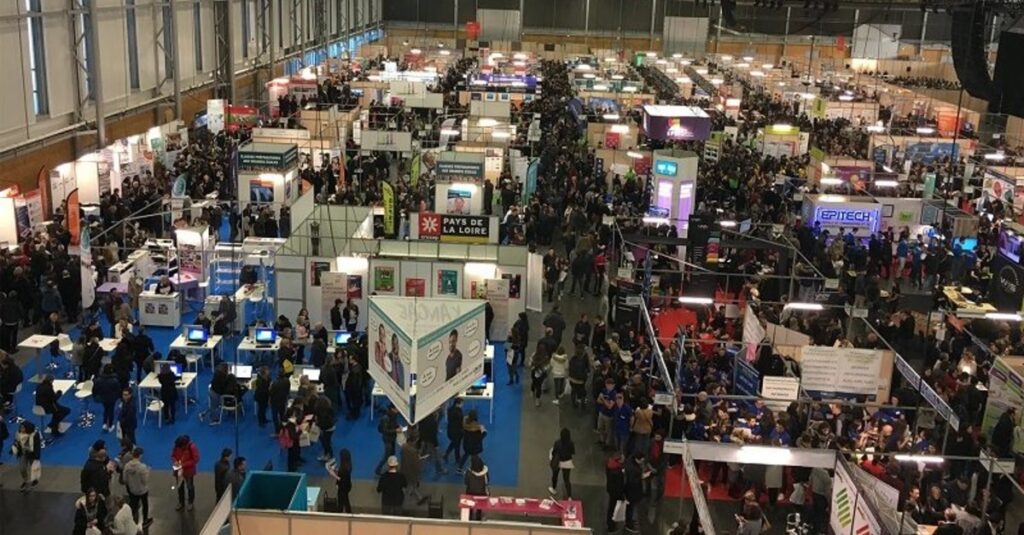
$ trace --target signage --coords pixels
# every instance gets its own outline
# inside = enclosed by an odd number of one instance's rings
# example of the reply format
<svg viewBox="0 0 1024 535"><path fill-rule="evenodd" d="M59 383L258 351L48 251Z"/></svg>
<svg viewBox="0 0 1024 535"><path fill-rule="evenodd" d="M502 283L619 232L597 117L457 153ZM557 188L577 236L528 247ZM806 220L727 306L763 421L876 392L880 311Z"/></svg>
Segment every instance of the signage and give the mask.
<svg viewBox="0 0 1024 535"><path fill-rule="evenodd" d="M474 162L439 161L436 166L437 178L441 180L458 181L466 181L475 182L484 178L484 163Z"/></svg>
<svg viewBox="0 0 1024 535"><path fill-rule="evenodd" d="M760 379L760 373L743 359L739 352L735 358L736 374L736 391L743 394L752 396L757 395Z"/></svg>
<svg viewBox="0 0 1024 535"><path fill-rule="evenodd" d="M798 399L800 384L799 379L791 377L764 376L760 395L764 398L778 401L766 401L765 404L774 410L779 411L786 410L790 401L794 401Z"/></svg>
<svg viewBox="0 0 1024 535"><path fill-rule="evenodd" d="M989 297L992 305L1003 311L1019 311L1024 301L1024 268L1002 254L996 254L991 263L991 269L994 274L989 285Z"/></svg>
<svg viewBox="0 0 1024 535"><path fill-rule="evenodd" d="M674 395L672 393L664 392L656 392L654 395L654 405L671 406L675 399Z"/></svg>
<svg viewBox="0 0 1024 535"><path fill-rule="evenodd" d="M685 442L682 440L665 440L663 443L663 452L667 454L682 455L685 450Z"/></svg>
<svg viewBox="0 0 1024 535"><path fill-rule="evenodd" d="M297 160L298 154L297 146L294 145L285 151L277 152L265 152L250 150L244 150L239 151L239 170L244 171L284 171L294 166Z"/></svg>
<svg viewBox="0 0 1024 535"><path fill-rule="evenodd" d="M870 226L874 219L875 210L855 209L829 208L819 207L816 210L816 220L825 223L837 223L848 224L856 226Z"/></svg>
<svg viewBox="0 0 1024 535"><path fill-rule="evenodd" d="M420 213L418 225L419 239L436 240L443 242L466 243L490 243L490 216L482 216L454 215L430 213Z"/></svg>
<svg viewBox="0 0 1024 535"><path fill-rule="evenodd" d="M676 176L677 172L677 163L675 162L660 160L655 160L655 173L660 175L669 176Z"/></svg>

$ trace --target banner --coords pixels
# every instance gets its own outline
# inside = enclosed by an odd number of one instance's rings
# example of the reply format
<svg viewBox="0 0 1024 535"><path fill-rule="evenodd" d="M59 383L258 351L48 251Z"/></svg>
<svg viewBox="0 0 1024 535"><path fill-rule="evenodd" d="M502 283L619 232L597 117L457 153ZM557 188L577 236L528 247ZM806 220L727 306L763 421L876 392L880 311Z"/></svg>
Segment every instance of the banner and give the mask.
<svg viewBox="0 0 1024 535"><path fill-rule="evenodd" d="M347 275L344 273L326 271L319 273L319 283L321 295L321 318L325 319L325 323L330 317L330 310L334 305L336 300L340 300L343 307L344 307L348 298Z"/></svg>
<svg viewBox="0 0 1024 535"><path fill-rule="evenodd" d="M418 239L427 240L434 240L451 243L477 243L482 244L497 243L496 239L492 240L491 226L492 216L479 216L440 214L425 212L418 213L417 232Z"/></svg>
<svg viewBox="0 0 1024 535"><path fill-rule="evenodd" d="M818 393L823 396L842 394L866 395L875 398L879 390L883 352L876 350L821 346L807 346L802 348L800 361L802 386L805 390Z"/></svg>
<svg viewBox="0 0 1024 535"><path fill-rule="evenodd" d="M207 126L210 133L217 134L224 130L225 124L225 115L226 101L222 99L208 99L206 108Z"/></svg>
<svg viewBox="0 0 1024 535"><path fill-rule="evenodd" d="M744 316L743 327L743 338L745 358L748 363L756 361L759 344L766 338L766 332L759 319L756 315L751 307L747 305Z"/></svg>
<svg viewBox="0 0 1024 535"><path fill-rule="evenodd" d="M760 379L760 373L745 361L741 353L737 353L734 361L736 381L735 386L735 394L740 395L754 396L758 395Z"/></svg>
<svg viewBox="0 0 1024 535"><path fill-rule="evenodd" d="M413 415L411 411L409 390L412 382L410 374L412 368L412 340L371 298L369 305L367 330L369 353L369 374L402 415L409 421L413 421Z"/></svg>
<svg viewBox="0 0 1024 535"><path fill-rule="evenodd" d="M485 320L484 305L480 303L470 311L453 318L454 313L460 312L459 307L453 306L449 300L417 299L415 303L415 315L417 326L421 323L420 318L452 318L416 341L416 366L417 386L414 417L418 420L440 407L448 400L462 393L483 375L485 348Z"/></svg>
<svg viewBox="0 0 1024 535"><path fill-rule="evenodd" d="M410 178L411 184L414 188L417 187L419 178L421 173L421 163L422 157L421 153L417 152L413 157L411 162L410 169Z"/></svg>
<svg viewBox="0 0 1024 535"><path fill-rule="evenodd" d="M290 148L282 150L259 151L253 149L253 144L239 150L239 170L259 172L264 171L284 171L294 166L298 158L298 150L296 145L292 145ZM259 144L260 147L268 147L268 144ZM276 149L277 145L269 145L269 147Z"/></svg>
<svg viewBox="0 0 1024 535"><path fill-rule="evenodd" d="M991 431L1005 411L1010 407L1019 407L1024 406L1024 380L1002 357L996 357L989 372L988 396L981 431L986 436L990 436Z"/></svg>
<svg viewBox="0 0 1024 535"><path fill-rule="evenodd" d="M92 306L95 301L95 279L91 249L91 244L90 231L88 225L81 226L80 241L80 267L82 308L86 309Z"/></svg>
<svg viewBox="0 0 1024 535"><path fill-rule="evenodd" d="M437 178L439 180L455 182L469 182L476 183L484 178L484 164L480 162L438 161L436 166Z"/></svg>
<svg viewBox="0 0 1024 535"><path fill-rule="evenodd" d="M486 293L486 299L490 304L494 315L490 330L487 334L487 339L493 342L502 342L506 340L507 334L510 327L509 315L510 280L502 278L502 279L485 279Z"/></svg>
<svg viewBox="0 0 1024 535"><path fill-rule="evenodd" d="M854 514L855 501L857 496L857 490L844 462L840 461L836 465L835 473L832 482L832 493L830 521L830 525L834 534L839 535L853 534ZM857 535L864 535L858 532Z"/></svg>
<svg viewBox="0 0 1024 535"><path fill-rule="evenodd" d="M527 171L525 187L523 189L524 199L524 203L536 192L537 187L539 159L535 158L530 161Z"/></svg>
<svg viewBox="0 0 1024 535"><path fill-rule="evenodd" d="M382 182L382 190L384 214L384 232L386 237L393 238L395 234L395 199L393 186L387 182Z"/></svg>
<svg viewBox="0 0 1024 535"><path fill-rule="evenodd" d="M799 395L800 383L799 379L795 377L788 377L766 376L762 378L761 397L776 400L785 400L783 401L766 401L765 404L774 411L784 411L789 407L789 402L797 400Z"/></svg>
<svg viewBox="0 0 1024 535"><path fill-rule="evenodd" d="M81 229L81 215L78 190L76 188L67 198L67 204L65 216L67 220L67 228L71 238L71 245L80 245Z"/></svg>

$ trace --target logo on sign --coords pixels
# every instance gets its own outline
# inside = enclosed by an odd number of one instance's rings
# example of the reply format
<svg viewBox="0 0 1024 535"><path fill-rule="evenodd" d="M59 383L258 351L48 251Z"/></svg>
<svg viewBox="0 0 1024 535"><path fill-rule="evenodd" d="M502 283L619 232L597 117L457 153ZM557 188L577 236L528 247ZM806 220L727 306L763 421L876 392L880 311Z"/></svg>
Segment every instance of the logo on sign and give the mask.
<svg viewBox="0 0 1024 535"><path fill-rule="evenodd" d="M436 238L440 236L441 232L441 217L437 214L422 214L421 212L419 220L419 232L420 238Z"/></svg>
<svg viewBox="0 0 1024 535"><path fill-rule="evenodd" d="M845 224L859 226L868 226L872 224L875 218L874 210L853 209L827 208L818 208L816 220L825 223Z"/></svg>
<svg viewBox="0 0 1024 535"><path fill-rule="evenodd" d="M665 161L659 161L661 160L655 162L655 170L657 174L668 176L675 176L677 173L677 165L675 162Z"/></svg>
<svg viewBox="0 0 1024 535"><path fill-rule="evenodd" d="M1005 266L1000 269L998 277L1001 290L1005 293L1015 295L1018 291L1020 287L1020 284L1017 272L1011 266Z"/></svg>

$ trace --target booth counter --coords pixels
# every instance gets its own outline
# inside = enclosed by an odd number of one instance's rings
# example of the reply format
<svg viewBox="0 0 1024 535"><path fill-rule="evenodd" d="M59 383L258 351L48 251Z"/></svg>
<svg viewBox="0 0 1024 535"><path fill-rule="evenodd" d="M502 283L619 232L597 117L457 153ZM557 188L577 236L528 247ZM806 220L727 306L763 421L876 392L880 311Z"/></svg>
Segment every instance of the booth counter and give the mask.
<svg viewBox="0 0 1024 535"><path fill-rule="evenodd" d="M149 291L145 291L139 295L140 323L146 326L155 326L176 328L180 327L181 315L180 295L177 291L165 295Z"/></svg>

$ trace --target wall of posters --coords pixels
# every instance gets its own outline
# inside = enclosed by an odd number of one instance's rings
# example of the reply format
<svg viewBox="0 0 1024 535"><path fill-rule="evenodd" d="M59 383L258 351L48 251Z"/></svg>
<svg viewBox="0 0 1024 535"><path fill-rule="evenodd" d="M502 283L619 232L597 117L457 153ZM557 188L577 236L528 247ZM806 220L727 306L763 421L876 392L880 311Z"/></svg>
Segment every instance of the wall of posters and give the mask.
<svg viewBox="0 0 1024 535"><path fill-rule="evenodd" d="M369 374L402 415L408 420L412 420L409 391L412 382L410 374L413 368L412 338L400 328L393 316L385 312L372 298L369 303L368 324L367 330L369 353Z"/></svg>

